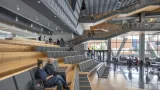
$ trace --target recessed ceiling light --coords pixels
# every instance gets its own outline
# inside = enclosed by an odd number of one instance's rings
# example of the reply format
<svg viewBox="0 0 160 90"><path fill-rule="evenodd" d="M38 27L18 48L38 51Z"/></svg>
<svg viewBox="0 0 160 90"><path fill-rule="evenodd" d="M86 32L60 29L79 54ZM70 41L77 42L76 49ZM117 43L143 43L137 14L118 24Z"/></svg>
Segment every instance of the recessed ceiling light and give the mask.
<svg viewBox="0 0 160 90"><path fill-rule="evenodd" d="M43 31L43 28L41 28L41 31Z"/></svg>
<svg viewBox="0 0 160 90"><path fill-rule="evenodd" d="M18 4L17 7L18 12L20 9Z"/></svg>
<svg viewBox="0 0 160 90"><path fill-rule="evenodd" d="M55 15L54 17L56 17Z"/></svg>
<svg viewBox="0 0 160 90"><path fill-rule="evenodd" d="M16 21L18 21L18 17L16 17Z"/></svg>
<svg viewBox="0 0 160 90"><path fill-rule="evenodd" d="M38 20L38 17L36 17L36 20Z"/></svg>
<svg viewBox="0 0 160 90"><path fill-rule="evenodd" d="M31 24L31 27L33 27L33 24Z"/></svg>
<svg viewBox="0 0 160 90"><path fill-rule="evenodd" d="M37 2L40 3L40 1Z"/></svg>

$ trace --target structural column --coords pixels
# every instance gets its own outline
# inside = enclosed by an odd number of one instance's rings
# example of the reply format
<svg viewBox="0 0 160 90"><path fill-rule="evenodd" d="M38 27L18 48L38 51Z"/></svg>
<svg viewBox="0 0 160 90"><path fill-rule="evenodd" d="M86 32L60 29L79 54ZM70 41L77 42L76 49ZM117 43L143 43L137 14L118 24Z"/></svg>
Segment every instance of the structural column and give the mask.
<svg viewBox="0 0 160 90"><path fill-rule="evenodd" d="M140 34L139 37L139 56L140 60L145 60L145 34Z"/></svg>
<svg viewBox="0 0 160 90"><path fill-rule="evenodd" d="M139 36L139 56L140 60L145 60L145 34L143 33L142 32ZM145 21L145 12L141 12L139 17L139 21L140 23L144 23Z"/></svg>
<svg viewBox="0 0 160 90"><path fill-rule="evenodd" d="M111 39L108 39L108 61L111 61Z"/></svg>

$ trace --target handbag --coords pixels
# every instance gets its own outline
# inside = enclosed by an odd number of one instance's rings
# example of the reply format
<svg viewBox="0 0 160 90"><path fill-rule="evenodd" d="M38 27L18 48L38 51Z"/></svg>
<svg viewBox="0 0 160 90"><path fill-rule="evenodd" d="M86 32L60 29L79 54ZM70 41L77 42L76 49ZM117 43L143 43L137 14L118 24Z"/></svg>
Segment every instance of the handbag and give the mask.
<svg viewBox="0 0 160 90"><path fill-rule="evenodd" d="M42 80L33 80L32 83L32 90L45 90Z"/></svg>

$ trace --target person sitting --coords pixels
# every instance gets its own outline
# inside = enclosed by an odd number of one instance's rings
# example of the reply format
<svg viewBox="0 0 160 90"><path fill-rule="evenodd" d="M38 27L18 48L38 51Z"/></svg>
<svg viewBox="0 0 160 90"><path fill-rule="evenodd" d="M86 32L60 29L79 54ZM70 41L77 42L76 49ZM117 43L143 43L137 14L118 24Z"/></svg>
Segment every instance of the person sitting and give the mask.
<svg viewBox="0 0 160 90"><path fill-rule="evenodd" d="M52 64L53 64L54 58L50 59L52 58L48 59L48 62L45 67L45 70L48 75L53 75L51 74L56 75L60 75L66 82L66 77L65 72L57 72L54 68Z"/></svg>
<svg viewBox="0 0 160 90"><path fill-rule="evenodd" d="M63 90L62 85L64 86L68 86L68 84L66 82L61 76L57 75L49 75L45 72L43 68L44 68L45 64L46 63L42 60L38 60L37 65L37 67L38 65L37 70L35 74L35 78L38 79L42 80L44 84L45 87L51 87L55 85L57 85L58 90L62 90L62 88Z"/></svg>

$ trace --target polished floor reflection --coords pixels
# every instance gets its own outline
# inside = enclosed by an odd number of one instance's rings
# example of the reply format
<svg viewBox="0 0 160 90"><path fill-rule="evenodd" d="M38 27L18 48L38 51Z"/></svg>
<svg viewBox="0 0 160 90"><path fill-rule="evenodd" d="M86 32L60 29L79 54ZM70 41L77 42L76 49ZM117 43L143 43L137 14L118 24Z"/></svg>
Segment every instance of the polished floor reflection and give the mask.
<svg viewBox="0 0 160 90"><path fill-rule="evenodd" d="M157 69L155 68L147 67L149 68L143 67L135 67L137 66L130 67L122 65L116 65L110 64L111 69L109 75L108 79L102 78L98 78L96 74L96 73L91 77L90 78L91 83L93 90L160 90L160 81L158 81Z"/></svg>

